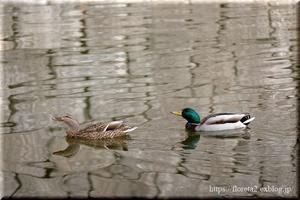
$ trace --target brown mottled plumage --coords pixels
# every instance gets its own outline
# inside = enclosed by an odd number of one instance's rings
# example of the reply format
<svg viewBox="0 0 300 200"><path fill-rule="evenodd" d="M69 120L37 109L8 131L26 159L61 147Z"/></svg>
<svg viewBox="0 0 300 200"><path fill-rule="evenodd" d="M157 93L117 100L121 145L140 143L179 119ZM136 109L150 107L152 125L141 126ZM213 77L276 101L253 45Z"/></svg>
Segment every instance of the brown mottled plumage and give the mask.
<svg viewBox="0 0 300 200"><path fill-rule="evenodd" d="M67 136L72 137L82 138L96 140L106 139L125 136L130 132L136 129L137 127L132 128L127 125L122 122L124 121L115 121L104 123L106 122L98 122L81 129L80 128L78 121L74 119L69 115L65 115L63 116L57 117L53 117L52 120L63 122L68 125L70 129L66 131L67 135Z"/></svg>

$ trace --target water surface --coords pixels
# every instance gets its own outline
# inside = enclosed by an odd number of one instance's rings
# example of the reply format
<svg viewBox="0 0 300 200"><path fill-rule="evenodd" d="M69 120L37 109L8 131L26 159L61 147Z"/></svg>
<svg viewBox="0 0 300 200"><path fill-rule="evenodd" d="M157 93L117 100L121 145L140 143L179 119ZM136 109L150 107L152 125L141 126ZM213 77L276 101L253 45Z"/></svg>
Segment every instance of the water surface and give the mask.
<svg viewBox="0 0 300 200"><path fill-rule="evenodd" d="M129 197L133 196L150 197L166 197L267 196L296 196L296 152L297 122L296 107L298 70L296 66L297 44L295 5L279 5L270 3L252 4L116 4L58 4L38 5L6 4L1 6L0 14L3 21L1 40L2 85L3 91L1 104L2 114L1 124L3 161L4 196L13 197ZM65 126L51 121L49 115L71 113L82 125L92 121L123 120L140 128L132 132L130 139L105 144L65 139ZM193 107L198 110L201 116L218 112L249 112L257 118L250 125L250 129L199 135L188 134L184 129L185 120L171 115L170 111L179 110L185 107ZM257 192L233 190L233 187L255 187ZM268 187L283 189L258 192Z"/></svg>

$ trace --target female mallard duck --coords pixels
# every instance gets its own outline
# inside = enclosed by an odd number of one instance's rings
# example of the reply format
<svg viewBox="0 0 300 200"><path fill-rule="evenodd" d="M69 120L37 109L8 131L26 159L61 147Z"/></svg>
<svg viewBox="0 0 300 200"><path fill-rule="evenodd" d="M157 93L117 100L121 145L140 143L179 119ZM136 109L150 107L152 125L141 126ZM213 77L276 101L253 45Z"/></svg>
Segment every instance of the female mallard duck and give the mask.
<svg viewBox="0 0 300 200"><path fill-rule="evenodd" d="M185 108L180 112L170 112L173 114L181 116L185 119L187 120L186 127L187 130L195 132L200 131L215 131L228 130L233 129L246 128L249 123L255 119L255 117L250 118L250 114L246 113L240 113L242 114L234 113L223 113L213 114L206 117L201 120L200 121L200 117L196 111L191 108Z"/></svg>
<svg viewBox="0 0 300 200"><path fill-rule="evenodd" d="M80 126L77 120L72 118L72 116L68 115L63 115L65 116L52 117L52 119L56 121L63 122L70 128L66 131L67 135L67 136L80 138L96 140L113 138L118 137L124 136L128 135L128 133L136 129L138 127L132 127L132 128L127 125L122 122L124 121L114 121L106 123L104 122L100 122L92 124L80 130Z"/></svg>

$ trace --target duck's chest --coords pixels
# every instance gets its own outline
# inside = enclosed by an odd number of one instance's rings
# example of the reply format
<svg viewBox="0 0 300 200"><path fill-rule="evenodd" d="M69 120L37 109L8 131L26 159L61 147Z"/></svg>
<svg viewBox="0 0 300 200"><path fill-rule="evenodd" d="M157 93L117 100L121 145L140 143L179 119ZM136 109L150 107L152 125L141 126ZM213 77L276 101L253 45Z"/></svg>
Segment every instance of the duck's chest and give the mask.
<svg viewBox="0 0 300 200"><path fill-rule="evenodd" d="M186 130L190 131L195 132L199 131L200 125L201 124L188 123L187 122L185 126Z"/></svg>

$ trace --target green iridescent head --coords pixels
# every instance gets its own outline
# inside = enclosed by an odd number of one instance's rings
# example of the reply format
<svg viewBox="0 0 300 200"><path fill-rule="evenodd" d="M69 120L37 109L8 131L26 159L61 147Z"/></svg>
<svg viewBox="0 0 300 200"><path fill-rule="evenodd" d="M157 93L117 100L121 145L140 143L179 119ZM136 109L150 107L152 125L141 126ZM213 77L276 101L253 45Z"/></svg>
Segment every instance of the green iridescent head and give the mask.
<svg viewBox="0 0 300 200"><path fill-rule="evenodd" d="M185 108L180 112L173 112L171 113L177 115L181 116L189 122L187 123L198 123L196 124L200 123L200 117L196 111L191 108Z"/></svg>

